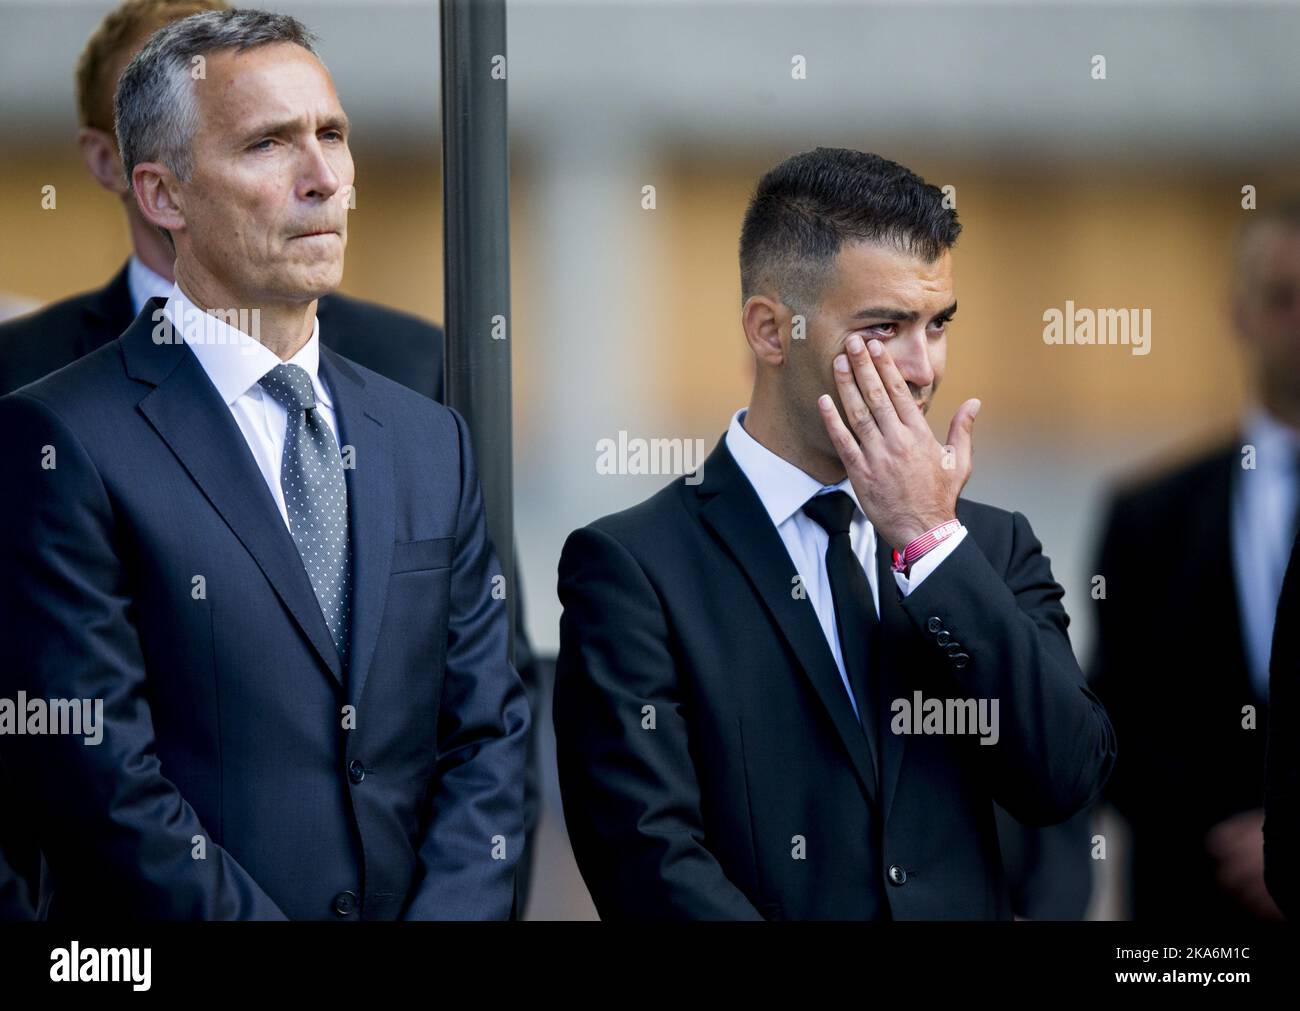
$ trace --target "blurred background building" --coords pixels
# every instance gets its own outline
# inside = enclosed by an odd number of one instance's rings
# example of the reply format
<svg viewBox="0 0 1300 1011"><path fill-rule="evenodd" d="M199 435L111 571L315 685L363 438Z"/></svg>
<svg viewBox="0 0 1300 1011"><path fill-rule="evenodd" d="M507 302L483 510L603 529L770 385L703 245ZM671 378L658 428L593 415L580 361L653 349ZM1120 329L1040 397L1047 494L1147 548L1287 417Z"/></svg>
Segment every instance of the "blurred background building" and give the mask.
<svg viewBox="0 0 1300 1011"><path fill-rule="evenodd" d="M1113 4L558 2L513 0L508 9L517 558L534 646L552 654L558 644L557 560L566 534L596 517L638 502L671 478L597 474L597 441L629 437L701 439L710 451L750 389L748 356L739 325L738 234L745 203L761 172L789 154L822 144L875 151L954 191L964 231L954 254L960 312L950 330L948 372L929 419L941 438L954 409L970 395L983 399L969 496L1027 514L1065 588L1075 651L1086 661L1093 624L1089 582L1101 495L1115 477L1177 459L1232 428L1242 405L1243 383L1227 313L1231 235L1243 216L1243 187L1253 186L1261 204L1291 183L1300 141L1300 10L1294 4ZM441 320L443 291L437 4L430 2L285 2L253 4L297 15L315 31L352 125L358 187L343 291ZM119 207L88 176L78 155L72 69L86 38L110 2L1 3L0 315L103 284L122 263L130 246ZM566 844L550 759L530 917L594 916ZM1150 309L1151 348L1045 345L1044 311L1075 306ZM1124 916L1112 871L1123 833L1104 818L1111 853L1099 866L1092 916ZM42 187L55 186L57 209L42 209Z"/></svg>

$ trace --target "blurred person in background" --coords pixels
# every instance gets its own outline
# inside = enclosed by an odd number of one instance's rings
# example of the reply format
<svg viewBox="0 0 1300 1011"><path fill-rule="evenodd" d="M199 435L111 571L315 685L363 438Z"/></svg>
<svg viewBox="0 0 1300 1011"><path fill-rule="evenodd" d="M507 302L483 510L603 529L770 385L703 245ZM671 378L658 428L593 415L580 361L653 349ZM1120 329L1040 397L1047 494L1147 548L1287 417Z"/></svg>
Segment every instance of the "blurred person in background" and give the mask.
<svg viewBox="0 0 1300 1011"><path fill-rule="evenodd" d="M1132 834L1127 886L1134 919L1274 920L1281 915L1265 884L1263 819L1266 738L1269 731L1269 658L1283 576L1300 521L1300 198L1292 196L1248 213L1236 240L1231 318L1234 341L1224 340L1224 367L1234 354L1244 361L1249 393L1239 429L1207 451L1158 477L1127 481L1112 493L1093 572L1104 579L1104 596L1095 600L1099 636L1089 675L1113 720L1122 747L1105 796L1124 818Z"/></svg>

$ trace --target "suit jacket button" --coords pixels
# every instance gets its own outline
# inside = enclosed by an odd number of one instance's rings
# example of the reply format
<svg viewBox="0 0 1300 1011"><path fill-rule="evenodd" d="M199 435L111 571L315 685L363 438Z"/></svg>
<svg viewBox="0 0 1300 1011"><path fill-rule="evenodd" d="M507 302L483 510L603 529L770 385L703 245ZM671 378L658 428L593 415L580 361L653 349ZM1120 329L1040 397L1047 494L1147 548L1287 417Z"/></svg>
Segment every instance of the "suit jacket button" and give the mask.
<svg viewBox="0 0 1300 1011"><path fill-rule="evenodd" d="M938 633L942 627L942 622L940 618L936 616L932 616L928 619L927 628L931 633Z"/></svg>
<svg viewBox="0 0 1300 1011"><path fill-rule="evenodd" d="M356 912L357 906L357 897L355 893L349 890L345 890L334 897L333 911L340 917L346 917L351 915Z"/></svg>
<svg viewBox="0 0 1300 1011"><path fill-rule="evenodd" d="M941 629L935 636L937 642L941 647L949 643L951 637L949 632L945 629Z"/></svg>
<svg viewBox="0 0 1300 1011"><path fill-rule="evenodd" d="M890 866L888 873L888 877L891 883L897 886L903 885L907 879L907 872L900 866L895 864Z"/></svg>
<svg viewBox="0 0 1300 1011"><path fill-rule="evenodd" d="M365 778L365 768L361 761L355 759L349 764L348 771L351 782L359 784Z"/></svg>
<svg viewBox="0 0 1300 1011"><path fill-rule="evenodd" d="M969 661L969 655L965 653L957 653L952 655L953 664L958 669L962 669L966 667Z"/></svg>
<svg viewBox="0 0 1300 1011"><path fill-rule="evenodd" d="M951 656L955 656L963 650L963 646L958 641L953 640L942 646L944 651Z"/></svg>

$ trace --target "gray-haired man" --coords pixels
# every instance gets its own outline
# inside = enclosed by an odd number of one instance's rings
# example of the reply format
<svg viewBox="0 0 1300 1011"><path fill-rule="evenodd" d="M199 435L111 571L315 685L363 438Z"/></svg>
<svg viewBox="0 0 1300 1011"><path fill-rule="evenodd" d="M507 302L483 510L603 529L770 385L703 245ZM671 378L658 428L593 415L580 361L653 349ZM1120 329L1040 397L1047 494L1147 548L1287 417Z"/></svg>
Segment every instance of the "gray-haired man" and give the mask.
<svg viewBox="0 0 1300 1011"><path fill-rule="evenodd" d="M340 283L353 169L346 116L306 29L292 18L255 11L221 11L184 18L159 31L125 70L116 96L119 145L141 214L175 244L175 285L168 299L153 299L121 338L0 401L0 441L12 479L0 516L0 697L102 700L102 743L45 733L0 734L0 755L22 793L48 864L41 913L52 918L503 918L512 914L514 870L523 848L522 798L528 705L506 653L506 601L493 592L500 573L486 531L469 437L461 416L321 346L316 301Z"/></svg>

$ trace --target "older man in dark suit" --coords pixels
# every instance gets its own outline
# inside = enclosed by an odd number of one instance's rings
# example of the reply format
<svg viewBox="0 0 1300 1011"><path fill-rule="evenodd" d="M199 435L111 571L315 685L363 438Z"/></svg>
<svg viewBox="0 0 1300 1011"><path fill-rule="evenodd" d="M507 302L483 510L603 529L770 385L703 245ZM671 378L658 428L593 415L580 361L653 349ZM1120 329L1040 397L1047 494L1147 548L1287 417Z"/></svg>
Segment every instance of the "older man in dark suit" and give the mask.
<svg viewBox="0 0 1300 1011"><path fill-rule="evenodd" d="M143 217L126 182L113 130L113 91L123 69L154 31L180 18L206 10L229 10L222 0L126 0L104 17L82 51L76 75L80 149L87 169L107 192L120 198L133 249L130 257L103 288L66 298L34 312L0 324L0 396L31 383L119 337L153 297L167 298L172 288L174 251L168 238ZM320 297L317 307L322 345L435 401L443 398L443 333L437 325L409 314L335 292ZM0 801L11 813L0 821L0 920L30 919L34 915L39 884L40 856L26 828L23 812L15 810L0 767ZM542 667L532 651L526 631L522 594L515 592L515 663L536 712L541 694ZM526 834L531 842L540 802L536 756L530 745L525 797ZM520 906L526 902L532 863L530 846L519 867Z"/></svg>
<svg viewBox="0 0 1300 1011"><path fill-rule="evenodd" d="M530 716L521 681L506 657L506 611L482 509L470 440L461 416L322 346L318 300L339 284L346 241L346 197L353 175L346 117L306 30L295 19L254 11L200 13L158 31L127 68L118 87L117 126L124 169L142 214L175 245L175 282L167 299L152 299L123 336L0 402L0 429L17 487L0 508L0 558L9 576L0 590L0 686L28 733L0 735L0 751L47 860L41 912L50 917L229 918L507 918L515 907L514 874L523 849L523 779ZM79 701L98 738L52 731L39 714ZM198 56L207 64L202 80L188 72Z"/></svg>

